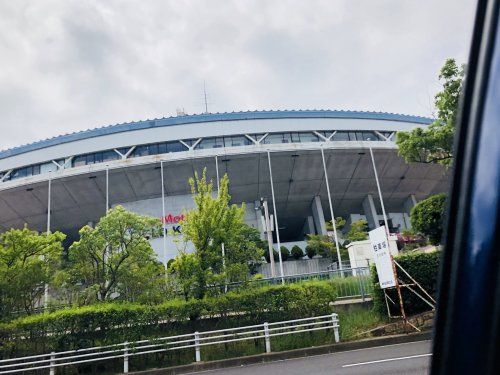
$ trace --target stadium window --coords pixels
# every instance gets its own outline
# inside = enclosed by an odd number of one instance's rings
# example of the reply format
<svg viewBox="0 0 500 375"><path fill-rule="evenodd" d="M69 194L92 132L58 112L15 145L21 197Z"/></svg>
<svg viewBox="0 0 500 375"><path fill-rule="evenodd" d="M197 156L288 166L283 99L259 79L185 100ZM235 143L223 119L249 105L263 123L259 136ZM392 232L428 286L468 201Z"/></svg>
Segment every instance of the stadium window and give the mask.
<svg viewBox="0 0 500 375"><path fill-rule="evenodd" d="M167 152L180 152L185 151L188 149L183 144L177 141L173 141L175 142L169 142L166 144L167 148Z"/></svg>
<svg viewBox="0 0 500 375"><path fill-rule="evenodd" d="M258 141L266 134L264 133L259 133L257 134L250 134L251 137L257 141ZM264 140L262 140L262 143L264 143Z"/></svg>
<svg viewBox="0 0 500 375"><path fill-rule="evenodd" d="M167 152L167 144L165 143L159 143L158 146L158 152L159 154L163 154Z"/></svg>
<svg viewBox="0 0 500 375"><path fill-rule="evenodd" d="M224 141L223 137L218 137L216 138L215 139L215 143L213 147L214 148L219 148L224 147Z"/></svg>
<svg viewBox="0 0 500 375"><path fill-rule="evenodd" d="M216 142L215 138L211 137L213 138L205 138L200 142L196 145L195 149L207 149L214 148Z"/></svg>
<svg viewBox="0 0 500 375"><path fill-rule="evenodd" d="M334 135L333 136L331 140L334 141L348 141L349 139L348 133L346 132L340 132L342 131L338 132Z"/></svg>
<svg viewBox="0 0 500 375"><path fill-rule="evenodd" d="M24 168L18 168L20 169L15 169L11 174L11 180L12 180L25 177L26 175L26 169Z"/></svg>
<svg viewBox="0 0 500 375"><path fill-rule="evenodd" d="M147 155L147 146L137 146L132 153L133 155L133 157L138 157Z"/></svg>
<svg viewBox="0 0 500 375"><path fill-rule="evenodd" d="M224 141L226 145L226 146L231 147L243 146L250 145L253 143L247 137L243 136L231 136L229 137L224 137Z"/></svg>
<svg viewBox="0 0 500 375"><path fill-rule="evenodd" d="M380 131L379 133L383 135L384 137L389 138L393 132L387 131ZM380 140L384 140L386 139L382 139Z"/></svg>
<svg viewBox="0 0 500 375"><path fill-rule="evenodd" d="M187 144L190 147L194 146L192 145L198 140L196 139L186 139L188 140L183 140L183 142Z"/></svg>
<svg viewBox="0 0 500 375"><path fill-rule="evenodd" d="M357 140L356 133L357 132L348 132L349 140L350 141L355 141Z"/></svg>
<svg viewBox="0 0 500 375"><path fill-rule="evenodd" d="M283 134L281 133L274 133L267 135L267 137L261 142L264 144L273 144L284 143L283 140Z"/></svg>
<svg viewBox="0 0 500 375"><path fill-rule="evenodd" d="M117 160L119 156L114 150L109 150L102 152L102 158L103 162L115 160Z"/></svg>
<svg viewBox="0 0 500 375"><path fill-rule="evenodd" d="M40 164L40 173L44 173L53 172L57 170L57 168L55 164L51 162L47 162L47 163Z"/></svg>
<svg viewBox="0 0 500 375"><path fill-rule="evenodd" d="M318 136L313 133L307 133L303 132L305 133L299 133L301 143L302 142L319 142L319 140Z"/></svg>
<svg viewBox="0 0 500 375"><path fill-rule="evenodd" d="M378 137L372 132L363 132L361 133L362 137L362 140L366 141L370 140L371 141L377 141L378 139Z"/></svg>
<svg viewBox="0 0 500 375"><path fill-rule="evenodd" d="M92 164L96 163L95 162L95 154L87 154L86 157L86 163L87 165Z"/></svg>
<svg viewBox="0 0 500 375"><path fill-rule="evenodd" d="M290 133L291 141L291 142L296 143L302 142L301 141L300 136L298 132L292 132L294 133Z"/></svg>
<svg viewBox="0 0 500 375"><path fill-rule="evenodd" d="M85 155L79 155L81 156L74 157L72 161L72 166L75 167L81 166L86 164L86 159Z"/></svg>

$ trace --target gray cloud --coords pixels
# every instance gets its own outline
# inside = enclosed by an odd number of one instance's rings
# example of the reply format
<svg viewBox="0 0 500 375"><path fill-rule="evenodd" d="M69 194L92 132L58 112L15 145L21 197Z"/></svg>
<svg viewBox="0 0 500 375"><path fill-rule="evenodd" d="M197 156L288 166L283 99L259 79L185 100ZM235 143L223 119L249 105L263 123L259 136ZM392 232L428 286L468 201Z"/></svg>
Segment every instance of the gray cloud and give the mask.
<svg viewBox="0 0 500 375"><path fill-rule="evenodd" d="M437 72L446 57L454 57L462 62L466 60L473 19L475 1L432 0L328 1L257 0L211 1L68 1L63 0L19 1L0 0L0 149L61 134L108 124L173 115L177 107L183 107L189 114L203 111L202 91L203 81L207 84L211 111L317 108L370 110L432 115L431 99L438 88Z"/></svg>

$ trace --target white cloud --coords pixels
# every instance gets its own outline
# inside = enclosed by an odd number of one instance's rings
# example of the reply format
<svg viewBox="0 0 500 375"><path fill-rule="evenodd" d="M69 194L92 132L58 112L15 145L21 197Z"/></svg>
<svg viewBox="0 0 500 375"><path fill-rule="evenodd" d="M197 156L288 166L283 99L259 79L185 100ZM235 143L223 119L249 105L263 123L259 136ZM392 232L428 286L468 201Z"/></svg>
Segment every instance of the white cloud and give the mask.
<svg viewBox="0 0 500 375"><path fill-rule="evenodd" d="M209 91L211 111L318 108L370 110L430 115L432 98L438 88L437 73L446 57L454 57L462 62L466 60L473 19L475 2L471 0L457 2L452 0L312 1L263 0L247 1L68 1L62 0L18 1L0 0L0 149L70 132L120 122L173 115L177 107L184 107L189 114L203 111L202 88L205 80Z"/></svg>

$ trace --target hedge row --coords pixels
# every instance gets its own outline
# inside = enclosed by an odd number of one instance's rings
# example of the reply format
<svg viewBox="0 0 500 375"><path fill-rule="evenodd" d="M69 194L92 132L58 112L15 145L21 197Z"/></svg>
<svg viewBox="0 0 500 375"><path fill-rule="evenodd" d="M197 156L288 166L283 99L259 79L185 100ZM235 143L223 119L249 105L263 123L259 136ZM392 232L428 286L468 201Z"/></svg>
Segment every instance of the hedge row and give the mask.
<svg viewBox="0 0 500 375"><path fill-rule="evenodd" d="M151 306L127 303L108 303L63 310L20 318L0 326L0 354L0 358L27 353L31 354L53 350L70 349L134 340L159 336L235 326L292 319L332 313L330 303L336 299L335 285L328 281L317 281L306 283L264 287L237 292L231 292L216 298L189 301L175 300Z"/></svg>
<svg viewBox="0 0 500 375"><path fill-rule="evenodd" d="M436 298L437 292L437 283L441 253L437 251L430 253L414 253L401 255L394 258L429 294ZM406 288L402 288L402 296L406 314L411 315L430 310L430 306L423 301L417 296ZM373 297L374 307L379 314L387 315L387 310L383 290L379 287L377 272L373 265L371 269L372 282L374 286ZM397 303L398 299L396 291L392 289L387 291L388 296ZM392 315L400 315L399 303L396 307L389 302ZM410 281L405 274L398 270L398 277L405 281Z"/></svg>

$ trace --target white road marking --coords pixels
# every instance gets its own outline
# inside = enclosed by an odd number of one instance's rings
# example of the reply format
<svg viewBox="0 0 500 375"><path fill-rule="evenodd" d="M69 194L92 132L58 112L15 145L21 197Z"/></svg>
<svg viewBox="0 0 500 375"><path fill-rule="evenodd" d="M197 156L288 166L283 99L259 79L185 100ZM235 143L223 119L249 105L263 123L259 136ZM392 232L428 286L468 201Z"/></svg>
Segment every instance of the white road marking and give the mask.
<svg viewBox="0 0 500 375"><path fill-rule="evenodd" d="M429 354L424 354L409 356L393 358L379 360L364 362L344 365L341 367L351 367L364 365L371 364L387 362L408 359L423 357L432 356L432 353L427 353Z"/></svg>

